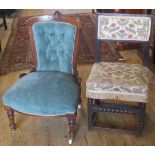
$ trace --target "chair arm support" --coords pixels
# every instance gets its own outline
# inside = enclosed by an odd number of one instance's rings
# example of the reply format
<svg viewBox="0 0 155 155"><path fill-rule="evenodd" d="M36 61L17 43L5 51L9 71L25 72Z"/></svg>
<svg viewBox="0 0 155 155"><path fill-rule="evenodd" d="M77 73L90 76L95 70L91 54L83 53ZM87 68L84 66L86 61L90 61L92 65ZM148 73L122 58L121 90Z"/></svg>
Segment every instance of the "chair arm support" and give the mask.
<svg viewBox="0 0 155 155"><path fill-rule="evenodd" d="M75 69L74 74L75 78L78 84L81 86L81 82L83 80L79 77L77 69L76 71Z"/></svg>
<svg viewBox="0 0 155 155"><path fill-rule="evenodd" d="M26 73L23 73L19 74L19 79L28 74Z"/></svg>
<svg viewBox="0 0 155 155"><path fill-rule="evenodd" d="M23 73L19 74L19 78L21 78L26 75L32 72L35 72L36 71L34 67L33 68L32 67L28 73Z"/></svg>

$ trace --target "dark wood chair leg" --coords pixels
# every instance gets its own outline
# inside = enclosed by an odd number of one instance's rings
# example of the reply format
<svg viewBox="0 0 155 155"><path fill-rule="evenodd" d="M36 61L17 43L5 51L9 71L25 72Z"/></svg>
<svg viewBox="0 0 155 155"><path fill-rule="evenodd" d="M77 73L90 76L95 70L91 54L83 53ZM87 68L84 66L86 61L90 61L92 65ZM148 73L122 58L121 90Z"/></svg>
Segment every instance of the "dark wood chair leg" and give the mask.
<svg viewBox="0 0 155 155"><path fill-rule="evenodd" d="M138 135L141 135L144 128L145 123L145 119L146 107L146 103L139 103L139 107L140 111L139 116L139 131Z"/></svg>
<svg viewBox="0 0 155 155"><path fill-rule="evenodd" d="M92 109L93 99L88 98L88 106L87 104L88 112L88 129L91 129L93 126L93 113Z"/></svg>
<svg viewBox="0 0 155 155"><path fill-rule="evenodd" d="M3 25L5 29L6 31L7 29L7 25L6 21L5 14L6 13L2 12L3 21Z"/></svg>
<svg viewBox="0 0 155 155"><path fill-rule="evenodd" d="M11 130L11 131L15 131L16 129L16 125L14 121L14 110L11 108L10 107L7 111L7 114L9 119Z"/></svg>
<svg viewBox="0 0 155 155"><path fill-rule="evenodd" d="M78 84L79 84L80 92L80 97L78 107L78 109L81 109L82 106L81 105L82 101L81 96L81 81L82 81L80 77L78 76L78 72L79 71L75 70L75 78Z"/></svg>
<svg viewBox="0 0 155 155"><path fill-rule="evenodd" d="M68 122L69 130L69 144L72 144L73 139L75 135L76 129L76 114L72 115L67 115Z"/></svg>
<svg viewBox="0 0 155 155"><path fill-rule="evenodd" d="M81 94L81 81L80 84L80 99L78 100L80 100L78 105L78 109L81 109L82 108L82 104L80 103L82 103Z"/></svg>

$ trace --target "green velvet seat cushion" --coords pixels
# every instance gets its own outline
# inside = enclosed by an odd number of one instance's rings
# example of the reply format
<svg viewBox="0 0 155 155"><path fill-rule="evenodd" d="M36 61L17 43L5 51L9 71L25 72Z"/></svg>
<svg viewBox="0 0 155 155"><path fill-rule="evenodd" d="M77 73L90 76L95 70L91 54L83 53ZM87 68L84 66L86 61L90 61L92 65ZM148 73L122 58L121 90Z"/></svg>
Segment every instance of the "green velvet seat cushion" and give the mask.
<svg viewBox="0 0 155 155"><path fill-rule="evenodd" d="M3 101L5 105L10 107L17 111L29 114L36 115L46 115L44 116L53 115L61 115L68 114L76 112L77 106L78 105L80 92L79 91L79 87L76 82L73 76L66 73L58 72L33 72L29 74L16 81L16 83L9 89L4 93L3 97Z"/></svg>

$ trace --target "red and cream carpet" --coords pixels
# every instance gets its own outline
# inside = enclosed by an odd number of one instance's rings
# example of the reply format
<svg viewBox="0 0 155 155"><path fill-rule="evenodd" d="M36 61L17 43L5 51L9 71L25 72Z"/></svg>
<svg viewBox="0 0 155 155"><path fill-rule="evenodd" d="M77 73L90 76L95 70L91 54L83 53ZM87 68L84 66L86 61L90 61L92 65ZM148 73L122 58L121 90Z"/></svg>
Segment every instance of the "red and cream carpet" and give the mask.
<svg viewBox="0 0 155 155"><path fill-rule="evenodd" d="M8 73L15 71L17 71L31 67L33 63L32 56L32 52L31 50L28 29L25 22L29 17L18 17L20 18L15 18L12 24L11 31L11 33L8 40L0 62L0 75ZM79 17L82 24L82 32L80 38L80 46L79 51L78 64L88 64L93 63L95 50L95 18L93 15L87 14L76 14L71 16L76 16L78 19ZM101 60L108 61L116 61L123 57L115 50L115 45L108 42L104 43L102 43L101 48Z"/></svg>

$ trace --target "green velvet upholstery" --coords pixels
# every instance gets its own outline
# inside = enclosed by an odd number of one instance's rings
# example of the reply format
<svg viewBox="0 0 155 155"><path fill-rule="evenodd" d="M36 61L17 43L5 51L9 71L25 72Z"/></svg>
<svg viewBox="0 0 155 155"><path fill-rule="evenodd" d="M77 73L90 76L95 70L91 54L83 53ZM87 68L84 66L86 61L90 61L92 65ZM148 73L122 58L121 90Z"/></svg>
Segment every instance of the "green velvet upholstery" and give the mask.
<svg viewBox="0 0 155 155"><path fill-rule="evenodd" d="M75 39L76 27L70 24L61 22L41 22L34 24L32 28L34 35L35 44L37 52L37 58L38 62L37 67L37 71L59 71L72 74L73 72L72 66L73 62L74 43Z"/></svg>
<svg viewBox="0 0 155 155"><path fill-rule="evenodd" d="M16 81L16 83L9 89L4 93L3 98L2 98L5 105L10 107L20 112L21 112L34 115L46 115L44 116L53 115L63 115L68 113L72 113L76 112L77 106L79 102L79 96L80 92L79 87L76 82L73 76L69 74L60 72L45 72L39 71L41 72L33 72L27 75Z"/></svg>

